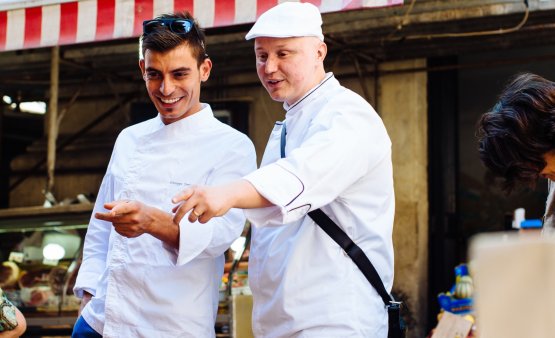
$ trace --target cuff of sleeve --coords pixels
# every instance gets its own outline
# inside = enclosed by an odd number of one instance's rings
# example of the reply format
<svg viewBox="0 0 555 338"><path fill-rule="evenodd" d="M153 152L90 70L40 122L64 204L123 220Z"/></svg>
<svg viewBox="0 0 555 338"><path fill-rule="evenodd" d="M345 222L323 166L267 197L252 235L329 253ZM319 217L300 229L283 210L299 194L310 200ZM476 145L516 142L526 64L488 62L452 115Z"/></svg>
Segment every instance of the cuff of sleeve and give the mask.
<svg viewBox="0 0 555 338"><path fill-rule="evenodd" d="M282 208L275 206L270 207L251 209L245 209L244 212L246 217L253 225L257 227L274 226L279 226L283 224L283 213Z"/></svg>
<svg viewBox="0 0 555 338"><path fill-rule="evenodd" d="M281 207L272 207L253 209L245 209L245 216L257 227L270 227L281 226L298 220L306 215L310 209L310 205L305 205L291 210Z"/></svg>
<svg viewBox="0 0 555 338"><path fill-rule="evenodd" d="M190 223L187 218L187 216L184 216L180 223L180 236L179 251L177 259L177 265L183 265L191 261L205 250L209 244L212 237L212 226L209 224L202 224L198 222Z"/></svg>
<svg viewBox="0 0 555 338"><path fill-rule="evenodd" d="M95 290L88 288L74 288L73 290L74 294L77 298L82 299L84 294L84 292L88 292L90 294L94 296L95 294Z"/></svg>
<svg viewBox="0 0 555 338"><path fill-rule="evenodd" d="M73 289L74 295L79 298L83 298L83 291L86 291L95 296L96 290L96 285L91 285L91 282L98 280L98 274L91 272L87 272L81 269L78 274L75 285Z"/></svg>
<svg viewBox="0 0 555 338"><path fill-rule="evenodd" d="M296 175L277 164L277 162L263 167L244 177L248 181L253 185L258 192L273 204L282 208L287 206L292 203L295 199L301 195L304 190L304 184Z"/></svg>

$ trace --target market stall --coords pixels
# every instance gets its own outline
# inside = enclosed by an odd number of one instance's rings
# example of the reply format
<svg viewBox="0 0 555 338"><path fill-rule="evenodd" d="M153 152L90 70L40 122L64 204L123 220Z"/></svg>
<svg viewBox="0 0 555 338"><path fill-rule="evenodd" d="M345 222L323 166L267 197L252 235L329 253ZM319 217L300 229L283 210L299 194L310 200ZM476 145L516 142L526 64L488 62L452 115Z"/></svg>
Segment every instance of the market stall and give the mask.
<svg viewBox="0 0 555 338"><path fill-rule="evenodd" d="M81 302L73 294L73 287L79 266L83 241L93 204L84 203L48 208L39 207L29 208L16 208L0 210L0 286L9 298L25 315L28 327L27 334L70 334Z"/></svg>
<svg viewBox="0 0 555 338"><path fill-rule="evenodd" d="M218 28L251 23L262 13L280 1L274 0L197 1L189 0L35 0L31 1L5 1L0 4L0 53L47 47L52 47L49 59L50 77L48 91L48 113L45 122L48 140L45 158L10 184L10 189L28 189L23 185L46 166L47 182L44 196L51 196L56 185L61 183L59 173L55 182L57 163L64 160L60 155L68 140L72 143L96 125L98 118L72 136L57 143L60 122L71 105L82 98L82 90L73 84L71 98L67 105L58 107L58 92L62 103L63 91L59 89L67 78L59 69L65 67L87 71L86 63L72 62L67 58L71 55L59 49L61 45L104 43L111 40L121 40L138 37L142 30L142 21L163 13L188 10L198 19L204 28ZM37 207L0 210L0 253L2 278L0 285L28 318L28 332L54 333L69 334L76 317L80 301L73 296L72 288L78 269L80 256L92 204L59 205L53 198L49 208ZM253 302L248 290L246 270L246 255L241 265L238 261L223 284L224 293L217 328L220 337L239 336L244 337L244 330L250 331L250 310ZM324 13L403 4L401 0L378 0L366 1L321 0L312 2ZM115 95L119 102L115 107L120 108L136 95ZM99 72L90 67L94 77L105 73L108 82L116 80L110 72ZM77 75L84 87L88 80L83 76ZM110 108L100 117L112 115L114 109ZM55 257L50 256L53 248ZM132 47L136 51L136 41ZM49 243L55 240L60 243Z"/></svg>

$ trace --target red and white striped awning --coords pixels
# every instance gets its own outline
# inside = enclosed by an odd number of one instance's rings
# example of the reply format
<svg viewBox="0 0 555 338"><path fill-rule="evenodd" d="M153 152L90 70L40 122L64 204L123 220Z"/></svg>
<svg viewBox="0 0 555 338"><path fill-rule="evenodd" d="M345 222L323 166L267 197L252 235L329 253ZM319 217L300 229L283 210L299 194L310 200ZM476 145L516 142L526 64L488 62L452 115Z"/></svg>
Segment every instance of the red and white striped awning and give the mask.
<svg viewBox="0 0 555 338"><path fill-rule="evenodd" d="M180 10L187 10L193 14L204 28L234 25L254 22L259 15L284 0L86 0L5 0L4 5L0 5L0 51L14 50L97 41L134 37L138 37L142 30L142 21L164 13L168 13ZM317 5L322 13L373 7L384 7L402 4L404 0L312 0L303 2L309 2Z"/></svg>

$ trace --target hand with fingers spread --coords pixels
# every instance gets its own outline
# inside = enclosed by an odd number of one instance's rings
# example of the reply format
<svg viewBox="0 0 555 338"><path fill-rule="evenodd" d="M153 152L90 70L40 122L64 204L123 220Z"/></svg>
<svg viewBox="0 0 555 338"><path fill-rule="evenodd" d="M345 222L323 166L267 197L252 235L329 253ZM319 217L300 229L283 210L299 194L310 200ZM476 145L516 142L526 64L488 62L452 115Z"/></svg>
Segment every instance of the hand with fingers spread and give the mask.
<svg viewBox="0 0 555 338"><path fill-rule="evenodd" d="M110 211L104 213L100 212L95 213L95 218L112 223L116 232L125 237L132 238L140 236L147 233L175 247L178 247L179 240L179 229L172 221L172 215L157 208L151 207L138 201L120 200L104 204L104 208Z"/></svg>

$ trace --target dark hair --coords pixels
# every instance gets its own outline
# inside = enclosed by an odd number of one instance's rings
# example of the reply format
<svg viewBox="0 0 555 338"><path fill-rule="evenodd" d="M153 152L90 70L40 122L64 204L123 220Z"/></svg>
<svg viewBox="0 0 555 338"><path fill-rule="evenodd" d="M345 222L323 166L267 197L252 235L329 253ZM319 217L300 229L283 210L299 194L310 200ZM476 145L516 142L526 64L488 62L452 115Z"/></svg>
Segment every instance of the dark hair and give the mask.
<svg viewBox="0 0 555 338"><path fill-rule="evenodd" d="M165 26L161 26L153 32L145 35L144 33L140 36L141 56L144 57L147 49L158 52L166 52L182 44L188 44L192 51L193 56L197 59L197 64L200 65L208 56L206 53L205 35L198 23L190 13L186 11L170 14L164 14L157 17L154 19L188 19L194 21L194 27L190 32L184 35L175 33L166 27Z"/></svg>
<svg viewBox="0 0 555 338"><path fill-rule="evenodd" d="M504 178L503 189L509 192L515 187L516 183L523 183L533 186L546 164L543 156L548 152L555 149L555 83L534 74L524 73L516 76L502 92L496 105L488 112L482 115L478 123L477 131L479 139L479 152L481 160L488 169L490 174Z"/></svg>

